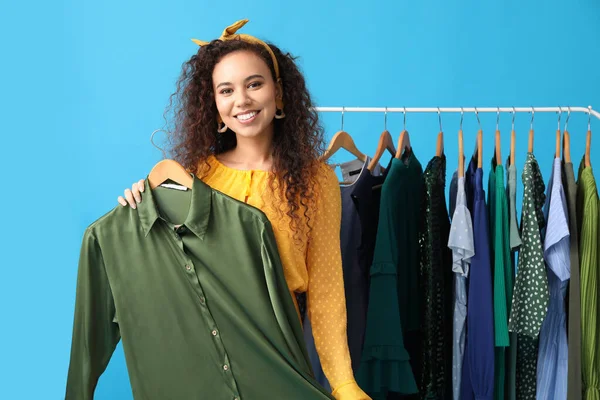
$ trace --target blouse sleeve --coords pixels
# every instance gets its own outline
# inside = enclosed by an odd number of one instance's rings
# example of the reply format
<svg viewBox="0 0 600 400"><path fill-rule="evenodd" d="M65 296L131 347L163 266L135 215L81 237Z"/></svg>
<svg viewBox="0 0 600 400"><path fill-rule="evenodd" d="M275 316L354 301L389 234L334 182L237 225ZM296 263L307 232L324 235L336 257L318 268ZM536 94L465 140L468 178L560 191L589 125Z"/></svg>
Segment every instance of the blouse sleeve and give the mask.
<svg viewBox="0 0 600 400"><path fill-rule="evenodd" d="M315 345L325 374L333 390L334 397L339 400L356 400L371 399L358 386L354 379L347 340L347 322L345 294L342 267L340 241L341 213L341 195L338 180L333 170L324 164L319 171L317 182L318 186L314 219L311 223L312 229L307 250L307 263L309 278L307 294L307 309L312 326Z"/></svg>

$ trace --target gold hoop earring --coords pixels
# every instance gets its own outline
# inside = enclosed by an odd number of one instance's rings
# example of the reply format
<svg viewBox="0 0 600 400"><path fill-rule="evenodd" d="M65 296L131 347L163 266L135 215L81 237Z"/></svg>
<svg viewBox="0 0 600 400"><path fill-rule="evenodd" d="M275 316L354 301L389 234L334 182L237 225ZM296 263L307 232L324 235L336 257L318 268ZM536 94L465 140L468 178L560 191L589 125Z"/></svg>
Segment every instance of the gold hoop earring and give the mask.
<svg viewBox="0 0 600 400"><path fill-rule="evenodd" d="M224 133L226 132L228 128L226 124L225 123L221 121L218 125L217 133ZM221 125L222 123L222 127Z"/></svg>
<svg viewBox="0 0 600 400"><path fill-rule="evenodd" d="M286 116L283 110L284 109L281 109L277 108L274 117L276 119L282 119Z"/></svg>

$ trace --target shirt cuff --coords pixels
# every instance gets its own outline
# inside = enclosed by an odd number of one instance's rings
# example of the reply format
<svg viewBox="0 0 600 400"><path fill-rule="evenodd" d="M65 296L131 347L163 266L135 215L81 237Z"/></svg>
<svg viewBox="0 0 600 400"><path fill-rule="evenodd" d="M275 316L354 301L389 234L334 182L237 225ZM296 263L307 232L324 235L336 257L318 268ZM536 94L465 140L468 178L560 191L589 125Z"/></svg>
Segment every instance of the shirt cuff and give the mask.
<svg viewBox="0 0 600 400"><path fill-rule="evenodd" d="M336 400L372 400L358 385L354 379L349 381L345 381L340 384L333 390L332 394Z"/></svg>

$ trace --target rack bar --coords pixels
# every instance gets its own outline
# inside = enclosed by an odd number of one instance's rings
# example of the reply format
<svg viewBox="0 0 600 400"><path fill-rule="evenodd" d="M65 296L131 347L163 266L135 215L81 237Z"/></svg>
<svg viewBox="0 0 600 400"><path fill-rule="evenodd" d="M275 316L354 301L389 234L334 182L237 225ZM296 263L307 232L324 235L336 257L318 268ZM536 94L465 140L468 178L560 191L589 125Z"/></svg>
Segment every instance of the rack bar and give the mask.
<svg viewBox="0 0 600 400"><path fill-rule="evenodd" d="M575 107L562 106L558 107L468 107L427 107L423 108L419 107L351 107L315 107L314 109L319 112L377 112L400 113L463 113L497 113L498 111L502 113L524 113L539 112L546 113L551 112L556 113L560 112L564 113L571 112L580 112L595 116L598 119L600 119L600 112L593 110L591 106L585 107Z"/></svg>

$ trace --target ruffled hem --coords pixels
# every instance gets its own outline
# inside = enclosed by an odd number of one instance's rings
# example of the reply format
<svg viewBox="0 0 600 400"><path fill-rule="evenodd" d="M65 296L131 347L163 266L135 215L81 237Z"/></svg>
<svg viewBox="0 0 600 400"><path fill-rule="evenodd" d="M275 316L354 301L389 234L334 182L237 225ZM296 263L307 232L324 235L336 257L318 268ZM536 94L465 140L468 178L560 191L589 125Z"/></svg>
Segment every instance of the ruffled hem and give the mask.
<svg viewBox="0 0 600 400"><path fill-rule="evenodd" d="M408 361L383 361L372 359L370 361L362 361L357 374L357 382L363 390L372 395L383 393L394 392L402 394L413 394L418 392L417 387L411 367Z"/></svg>

